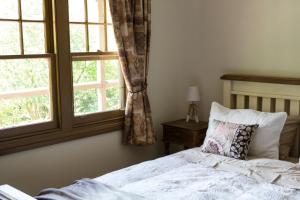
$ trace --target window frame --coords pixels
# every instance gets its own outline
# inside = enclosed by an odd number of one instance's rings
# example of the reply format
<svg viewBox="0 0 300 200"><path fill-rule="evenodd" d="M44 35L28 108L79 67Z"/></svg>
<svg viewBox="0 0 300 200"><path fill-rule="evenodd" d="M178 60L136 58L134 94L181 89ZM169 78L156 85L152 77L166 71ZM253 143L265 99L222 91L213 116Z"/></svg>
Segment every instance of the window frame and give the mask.
<svg viewBox="0 0 300 200"><path fill-rule="evenodd" d="M86 57L90 59L109 58L118 58L117 52L90 52L88 54L75 53L71 53L70 48L69 16L68 5L68 0L43 0L44 4L45 22L45 35L46 49L48 53L39 56L51 58L51 69L50 74L51 78L50 89L52 93L52 104L53 120L49 122L45 122L32 125L28 125L0 130L0 155L12 153L76 139L119 130L123 128L124 118L125 113L123 109L104 112L75 117L73 109L73 93L72 70L72 56L79 58ZM10 55L0 56L0 59L30 58L38 55ZM124 105L125 98L123 98L122 104ZM124 86L124 97L126 90Z"/></svg>

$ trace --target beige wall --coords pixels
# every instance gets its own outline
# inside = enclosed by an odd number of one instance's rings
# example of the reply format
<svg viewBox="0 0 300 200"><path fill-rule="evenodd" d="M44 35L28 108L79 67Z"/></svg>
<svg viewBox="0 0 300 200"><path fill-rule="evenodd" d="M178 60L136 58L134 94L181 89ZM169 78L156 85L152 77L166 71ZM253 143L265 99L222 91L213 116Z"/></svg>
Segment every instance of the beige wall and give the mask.
<svg viewBox="0 0 300 200"><path fill-rule="evenodd" d="M239 73L284 76L300 77L300 0L249 0L245 1L237 0L199 0L196 5L198 12L193 21L195 30L199 36L190 50L195 53L191 56L191 68L188 76L191 82L194 81L200 86L203 99L201 102L202 119L207 119L211 101L215 100L222 101L222 83L218 78L224 73Z"/></svg>
<svg viewBox="0 0 300 200"><path fill-rule="evenodd" d="M66 185L79 178L86 177L95 177L107 172L114 170L146 160L155 158L162 153L161 136L161 122L167 120L175 119L179 117L180 113L177 109L177 95L181 90L180 88L182 79L179 76L179 70L182 65L182 48L184 45L184 29L181 28L186 20L183 16L178 15L185 4L180 0L153 0L153 24L152 41L149 77L149 93L153 114L156 132L159 133L159 144L149 147L133 147L121 145L121 132L115 132L45 147L0 157L0 183L8 183L28 193L33 194L46 187L58 187Z"/></svg>

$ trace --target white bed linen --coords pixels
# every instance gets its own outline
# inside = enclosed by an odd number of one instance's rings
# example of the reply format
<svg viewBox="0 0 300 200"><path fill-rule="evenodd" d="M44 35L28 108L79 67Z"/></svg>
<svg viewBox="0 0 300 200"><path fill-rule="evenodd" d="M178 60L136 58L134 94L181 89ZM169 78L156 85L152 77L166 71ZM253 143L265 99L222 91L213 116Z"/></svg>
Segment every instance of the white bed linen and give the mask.
<svg viewBox="0 0 300 200"><path fill-rule="evenodd" d="M255 159L247 161L242 161L212 154L202 153L199 148L195 148L164 157L154 160L145 162L101 176L94 180L113 186L124 191L140 195L148 199L157 199L161 200L166 199L184 199L186 200L203 199L207 200L212 199L241 199L245 200L252 199L266 199L270 200L281 199L300 199L300 170L292 163L283 161L268 159Z"/></svg>

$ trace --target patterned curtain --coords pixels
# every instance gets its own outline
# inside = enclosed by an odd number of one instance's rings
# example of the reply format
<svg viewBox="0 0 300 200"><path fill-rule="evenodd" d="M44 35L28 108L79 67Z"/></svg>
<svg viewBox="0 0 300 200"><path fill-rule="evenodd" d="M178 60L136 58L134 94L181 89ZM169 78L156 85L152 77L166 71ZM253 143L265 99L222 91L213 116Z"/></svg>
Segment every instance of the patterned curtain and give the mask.
<svg viewBox="0 0 300 200"><path fill-rule="evenodd" d="M110 7L112 15L114 30L118 48L122 71L128 91L125 114L125 124L123 140L124 144L136 144L141 145L148 144L152 144L156 142L156 137L153 128L150 105L147 94L147 79L149 58L151 23L151 0L110 0Z"/></svg>

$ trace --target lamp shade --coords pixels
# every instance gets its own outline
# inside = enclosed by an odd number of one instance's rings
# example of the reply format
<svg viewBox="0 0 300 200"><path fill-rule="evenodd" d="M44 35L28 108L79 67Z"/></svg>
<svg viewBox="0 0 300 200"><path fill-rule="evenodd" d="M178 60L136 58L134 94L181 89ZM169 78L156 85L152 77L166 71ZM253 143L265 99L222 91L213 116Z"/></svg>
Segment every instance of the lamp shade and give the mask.
<svg viewBox="0 0 300 200"><path fill-rule="evenodd" d="M187 100L191 102L200 101L200 97L199 90L197 86L190 86L188 90L187 99Z"/></svg>

